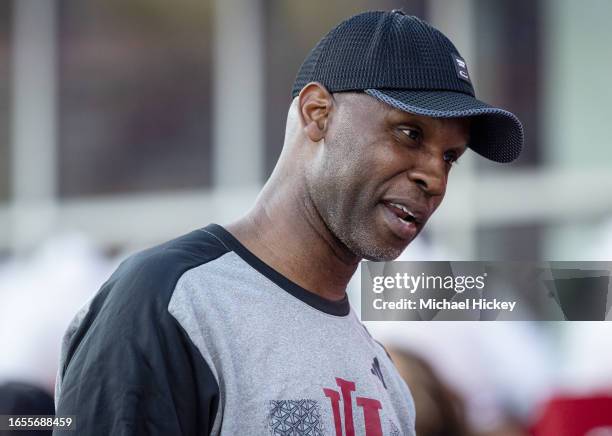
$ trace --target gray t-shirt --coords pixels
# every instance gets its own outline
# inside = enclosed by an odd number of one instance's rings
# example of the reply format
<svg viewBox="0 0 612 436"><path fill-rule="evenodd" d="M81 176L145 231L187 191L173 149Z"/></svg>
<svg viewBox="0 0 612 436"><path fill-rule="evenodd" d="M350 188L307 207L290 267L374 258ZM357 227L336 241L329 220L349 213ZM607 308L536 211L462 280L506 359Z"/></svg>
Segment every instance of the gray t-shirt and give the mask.
<svg viewBox="0 0 612 436"><path fill-rule="evenodd" d="M76 315L64 338L56 391L57 415L75 415L78 434L88 435L318 435L341 436L414 435L415 410L411 395L382 346L371 337L350 306L347 298L334 302L324 299L292 282L261 261L221 226L211 225L132 256L123 263L88 304Z"/></svg>

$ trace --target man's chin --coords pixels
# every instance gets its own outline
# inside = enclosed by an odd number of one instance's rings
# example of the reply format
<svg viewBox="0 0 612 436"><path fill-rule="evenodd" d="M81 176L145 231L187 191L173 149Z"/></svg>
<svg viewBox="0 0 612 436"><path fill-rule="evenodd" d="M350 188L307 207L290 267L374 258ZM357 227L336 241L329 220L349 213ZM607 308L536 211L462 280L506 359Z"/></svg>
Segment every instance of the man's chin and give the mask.
<svg viewBox="0 0 612 436"><path fill-rule="evenodd" d="M373 247L373 246L368 247L362 250L360 257L366 260L378 262L383 262L392 261L398 258L402 253L405 249L409 243L404 244L406 245L400 246L382 245Z"/></svg>
<svg viewBox="0 0 612 436"><path fill-rule="evenodd" d="M401 250L393 253L377 254L365 256L362 258L365 260L377 262L383 262L392 261L398 258L401 254L403 250Z"/></svg>
<svg viewBox="0 0 612 436"><path fill-rule="evenodd" d="M335 233L336 238L341 241L350 252L357 257L366 260L380 262L392 261L399 257L412 240L400 240L392 235L382 232L378 234L371 231L372 226L367 226L359 231L354 231L348 234L344 234L341 232Z"/></svg>

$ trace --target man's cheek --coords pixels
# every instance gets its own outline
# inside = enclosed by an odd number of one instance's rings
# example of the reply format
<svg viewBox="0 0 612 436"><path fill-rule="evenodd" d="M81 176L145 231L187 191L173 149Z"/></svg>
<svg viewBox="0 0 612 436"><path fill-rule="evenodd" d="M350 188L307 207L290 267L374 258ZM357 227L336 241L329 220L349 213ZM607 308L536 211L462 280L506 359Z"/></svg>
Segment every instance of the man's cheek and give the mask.
<svg viewBox="0 0 612 436"><path fill-rule="evenodd" d="M435 199L434 207L433 207L432 211L436 211L438 208L442 203L445 197L445 194L446 188L445 188L443 193Z"/></svg>

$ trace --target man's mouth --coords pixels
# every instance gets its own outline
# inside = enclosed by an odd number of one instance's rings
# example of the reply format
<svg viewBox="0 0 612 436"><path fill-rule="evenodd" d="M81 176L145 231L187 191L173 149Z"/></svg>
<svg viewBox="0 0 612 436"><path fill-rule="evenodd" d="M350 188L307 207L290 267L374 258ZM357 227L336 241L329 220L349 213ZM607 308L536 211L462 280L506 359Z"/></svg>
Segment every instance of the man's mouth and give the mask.
<svg viewBox="0 0 612 436"><path fill-rule="evenodd" d="M427 216L425 212L420 209L411 206L405 202L395 199L391 200L383 200L382 203L385 219L389 228L395 236L404 241L409 241L415 238L422 227Z"/></svg>
<svg viewBox="0 0 612 436"><path fill-rule="evenodd" d="M401 203L395 202L390 202L388 201L383 203L396 215L402 220L408 223L413 223L417 225L422 224L418 217L417 219L417 214L411 210L407 205Z"/></svg>

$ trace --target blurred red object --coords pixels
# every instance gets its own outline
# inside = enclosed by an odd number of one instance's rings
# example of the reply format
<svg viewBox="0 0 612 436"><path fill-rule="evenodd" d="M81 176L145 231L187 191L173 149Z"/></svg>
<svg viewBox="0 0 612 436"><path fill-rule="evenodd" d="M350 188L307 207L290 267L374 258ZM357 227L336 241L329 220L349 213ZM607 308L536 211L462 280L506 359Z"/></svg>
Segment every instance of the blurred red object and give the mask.
<svg viewBox="0 0 612 436"><path fill-rule="evenodd" d="M536 423L532 426L531 433L535 436L612 436L612 396L606 395L587 397L554 397L546 404Z"/></svg>

